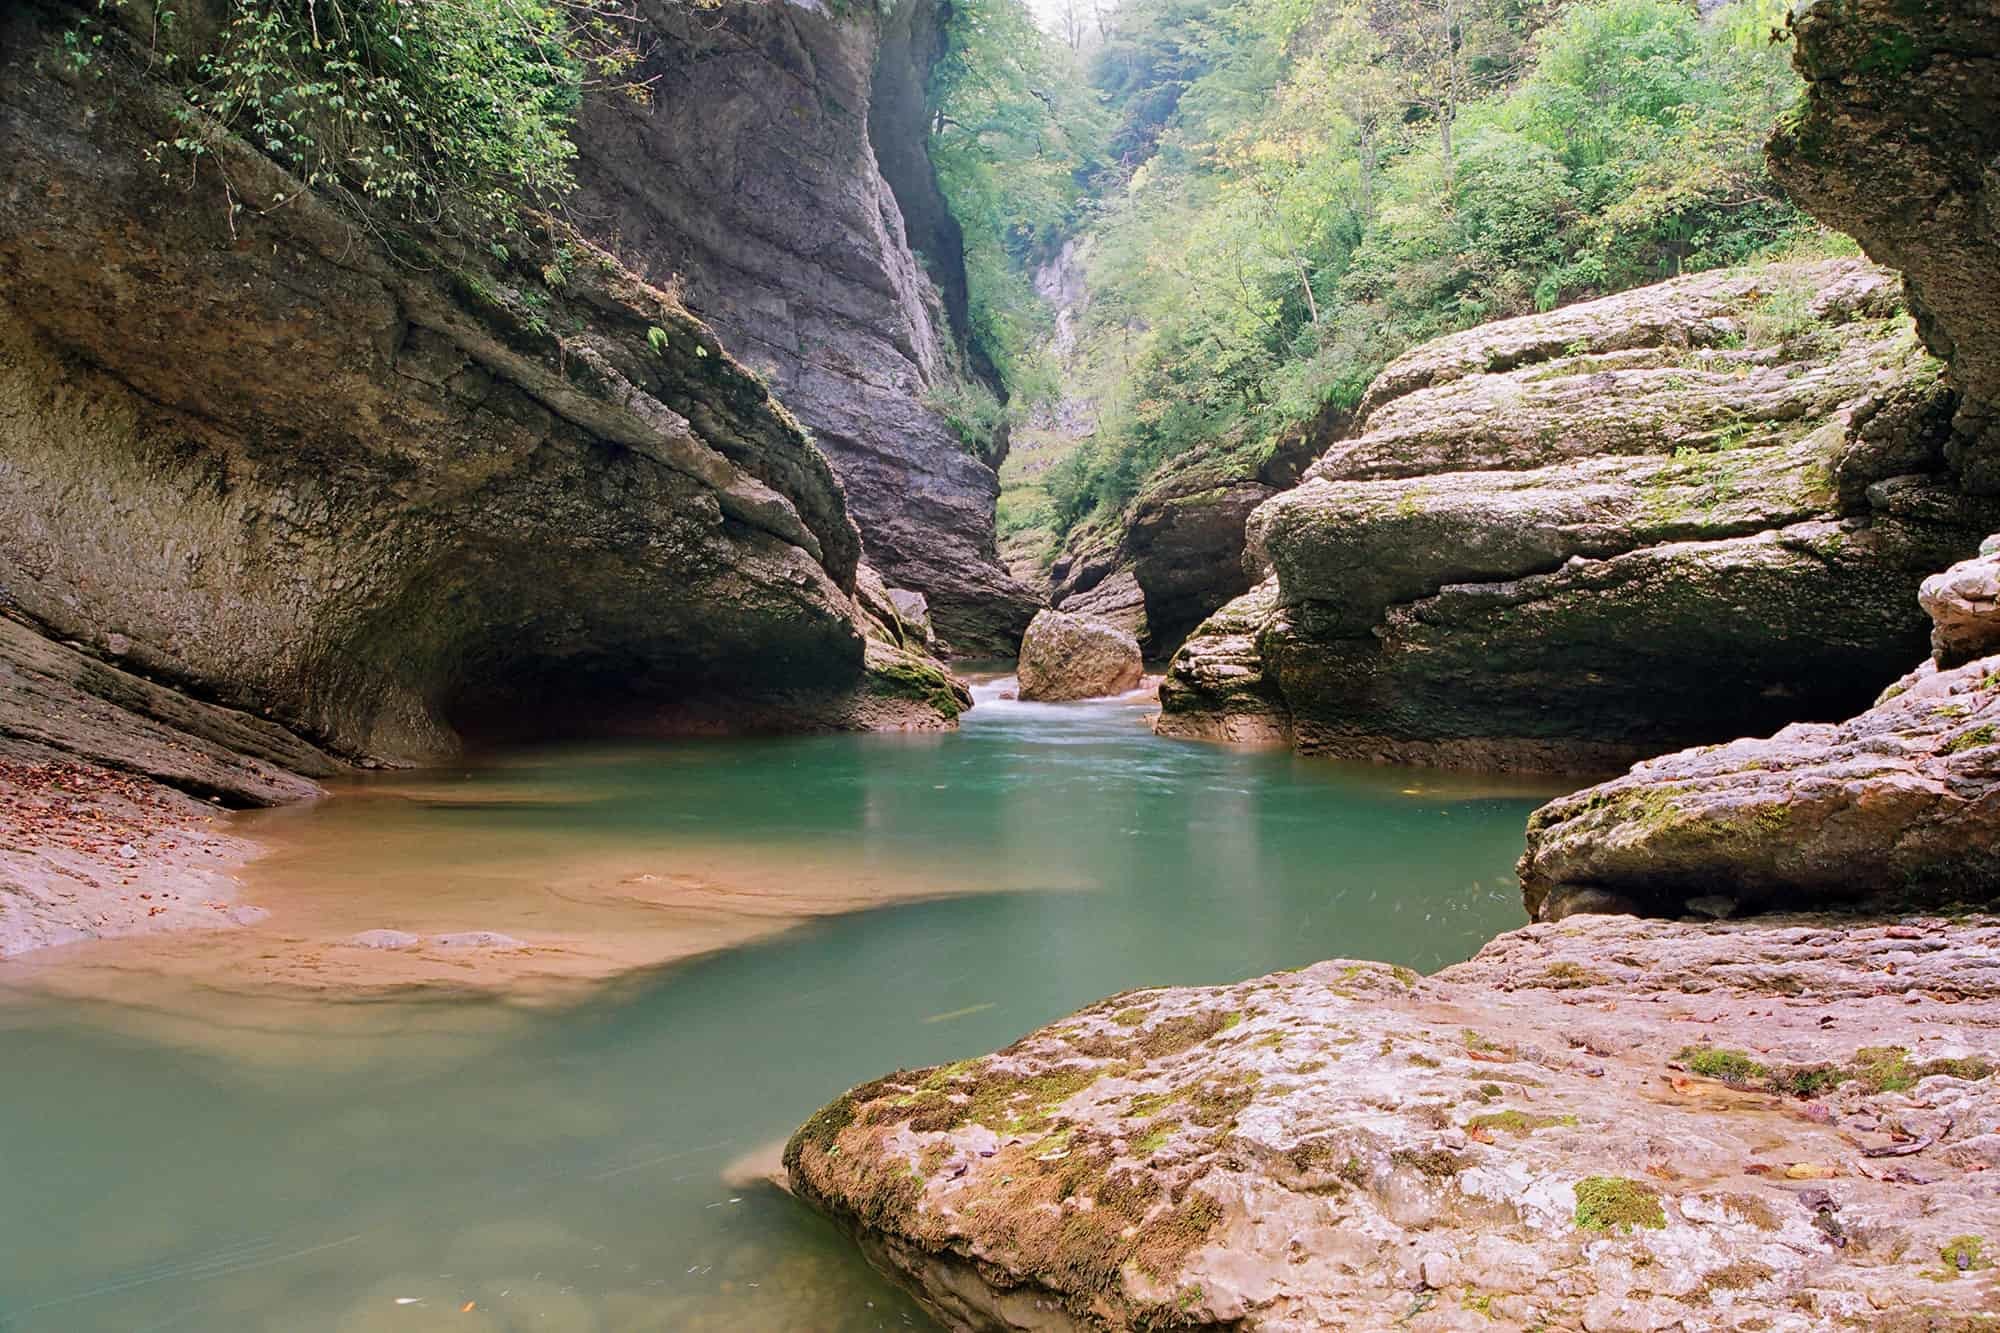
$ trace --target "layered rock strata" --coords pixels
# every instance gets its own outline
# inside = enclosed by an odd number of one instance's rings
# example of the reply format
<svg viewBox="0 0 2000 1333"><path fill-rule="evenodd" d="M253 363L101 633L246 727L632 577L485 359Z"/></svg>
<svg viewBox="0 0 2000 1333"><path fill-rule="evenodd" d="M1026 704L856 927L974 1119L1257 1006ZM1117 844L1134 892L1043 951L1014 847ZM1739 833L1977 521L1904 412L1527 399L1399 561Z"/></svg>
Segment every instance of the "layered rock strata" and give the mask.
<svg viewBox="0 0 2000 1333"><path fill-rule="evenodd" d="M2000 923L1989 917L1856 922L1814 916L1705 926L1588 917L1516 931L1431 979L1375 963L1330 962L1229 987L1132 991L1083 1010L987 1057L889 1075L835 1100L798 1131L785 1153L791 1183L952 1330L1214 1329L1479 1330L1970 1330L2000 1313L1992 1239L2000 1225L2000 1095L1988 1033L2000 1014Z"/></svg>
<svg viewBox="0 0 2000 1333"><path fill-rule="evenodd" d="M695 316L576 236L553 233L503 265L401 237L392 244L322 204L264 158L214 126L192 174L163 175L151 146L182 133L179 99L114 45L82 78L58 79L51 59L61 19L9 13L0 76L0 153L11 165L0 213L0 596L9 615L91 658L291 732L284 752L405 763L453 753L462 737L651 715L708 724L750 701L777 723L838 726L904 686L872 669L869 633L881 627L855 600L860 544L835 475L796 422ZM27 735L40 709L33 693L10 689L0 704L6 735ZM895 647L932 693L946 678L933 662ZM90 694L112 676L72 664L57 673ZM910 700L909 719L944 721L927 698ZM118 761L73 735L81 757Z"/></svg>
<svg viewBox="0 0 2000 1333"><path fill-rule="evenodd" d="M1995 506L1963 495L1945 457L1953 395L1900 312L1892 278L1856 261L1710 273L1440 339L1393 362L1370 389L1356 430L1325 453L1298 487L1262 505L1249 520L1249 560L1266 582L1199 628L1178 654L1163 692L1162 732L1188 736L1281 735L1315 753L1490 767L1581 769L1616 766L1676 744L1720 739L1788 719L1844 716L1921 650L1926 628L1913 596L1922 577L1975 549Z"/></svg>
<svg viewBox="0 0 2000 1333"><path fill-rule="evenodd" d="M1552 920L1584 910L1676 915L1690 907L1721 914L1894 895L1989 902L2000 893L2000 650L2000 608L1992 599L1995 538L1984 554L1924 583L1924 600L1937 620L1938 655L1885 690L1871 709L1838 724L1794 724L1769 737L1683 751L1639 764L1622 777L1553 802L1533 815L1520 871L1529 914Z"/></svg>
<svg viewBox="0 0 2000 1333"><path fill-rule="evenodd" d="M1006 441L980 457L929 403L956 379L982 374L969 339L961 236L942 199L928 157L925 88L943 42L940 3L819 7L737 1L701 8L649 1L640 5L652 99L644 105L608 98L587 104L579 131L581 193L574 210L592 236L654 283L672 288L804 423L842 480L870 560L891 583L925 593L940 636L961 654L1010 657L1041 598L1001 569L995 542L996 475Z"/></svg>

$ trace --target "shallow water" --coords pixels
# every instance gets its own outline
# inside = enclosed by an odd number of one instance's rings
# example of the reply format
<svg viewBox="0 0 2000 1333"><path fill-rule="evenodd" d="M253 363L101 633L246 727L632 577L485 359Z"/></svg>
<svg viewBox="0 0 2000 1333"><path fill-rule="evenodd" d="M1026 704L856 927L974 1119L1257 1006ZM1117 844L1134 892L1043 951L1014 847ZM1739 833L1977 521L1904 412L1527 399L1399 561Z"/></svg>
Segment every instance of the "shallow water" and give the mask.
<svg viewBox="0 0 2000 1333"><path fill-rule="evenodd" d="M412 929L536 921L576 937L566 866L687 863L742 898L741 911L788 923L823 879L861 902L954 894L794 925L779 934L542 1004L417 988L317 993L206 976L161 999L129 949L118 964L133 980L110 998L53 997L34 983L65 965L59 952L0 978L0 1330L859 1330L931 1326L825 1224L765 1184L726 1182L733 1161L767 1147L842 1088L885 1071L981 1053L1101 995L1141 984L1224 982L1342 954L1435 969L1520 921L1511 867L1536 790L1153 738L1138 703L1030 706L986 699L955 735L706 742L545 753L401 784L393 799L335 801L252 829L279 846L258 874L309 877L332 902L413 862L438 895ZM596 895L590 933L659 927L659 904ZM711 932L691 948L750 938L709 900L670 928Z"/></svg>

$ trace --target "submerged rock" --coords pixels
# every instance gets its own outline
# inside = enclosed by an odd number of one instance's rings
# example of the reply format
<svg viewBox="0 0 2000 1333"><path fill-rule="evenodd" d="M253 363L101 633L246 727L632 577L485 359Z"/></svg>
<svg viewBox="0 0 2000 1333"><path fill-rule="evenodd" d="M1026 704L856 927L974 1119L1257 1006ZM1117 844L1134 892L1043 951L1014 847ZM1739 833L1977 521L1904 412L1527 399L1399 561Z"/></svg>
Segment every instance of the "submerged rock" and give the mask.
<svg viewBox="0 0 2000 1333"><path fill-rule="evenodd" d="M953 1329L1695 1329L1922 1328L2000 1307L1988 1250L2000 1224L2000 1097L1992 1048L1972 1043L2000 1014L2000 921L1909 919L1867 926L1828 916L1693 926L1592 917L1503 935L1471 961L1429 978L1379 964L1334 961L1229 987L1130 991L1074 1014L990 1056L887 1076L834 1100L793 1137L784 1157L792 1185Z"/></svg>
<svg viewBox="0 0 2000 1333"><path fill-rule="evenodd" d="M1923 575L1970 552L1999 510L1959 494L1942 458L1950 396L1899 310L1892 277L1861 263L1841 261L1705 274L1440 339L1392 362L1369 391L1356 432L1327 450L1299 486L1261 505L1249 520L1249 562L1270 577L1194 632L1174 661L1159 729L1170 735L1227 736L1249 711L1304 750L1359 757L1493 767L1584 769L1620 764L1674 744L1718 739L1790 718L1841 715L1921 650L1925 627L1912 597Z"/></svg>
<svg viewBox="0 0 2000 1333"><path fill-rule="evenodd" d="M1060 701L1115 695L1136 688L1143 677L1143 661L1136 638L1117 627L1091 617L1046 609L1036 615L1024 637L1019 664L1020 697L1025 700Z"/></svg>
<svg viewBox="0 0 2000 1333"><path fill-rule="evenodd" d="M1967 645L2000 646L2000 605L1993 600L1993 558L1989 553L1924 583L1924 604L1937 619L1938 659L1897 681L1868 711L1839 724L1794 724L1769 737L1683 751L1639 764L1623 777L1551 802L1532 816L1520 869L1525 903L1531 915L1554 920L1578 911L1628 911L1675 915L1720 890L1748 911L1900 894L1988 901L2000 895L2000 654L1963 660Z"/></svg>

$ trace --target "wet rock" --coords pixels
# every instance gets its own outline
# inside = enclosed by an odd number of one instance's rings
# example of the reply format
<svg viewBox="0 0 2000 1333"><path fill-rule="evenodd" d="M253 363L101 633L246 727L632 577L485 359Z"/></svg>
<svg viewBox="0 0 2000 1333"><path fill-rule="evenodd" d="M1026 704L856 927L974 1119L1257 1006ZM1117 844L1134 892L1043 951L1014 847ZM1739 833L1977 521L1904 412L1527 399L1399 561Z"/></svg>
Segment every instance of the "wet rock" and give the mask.
<svg viewBox="0 0 2000 1333"><path fill-rule="evenodd" d="M1801 1328L1893 1310L1913 1327L1994 1302L1990 1270L1957 1269L1939 1256L2000 1228L2000 1193L1987 1186L1979 1146L2000 1115L1986 1024L2000 1015L2000 919L1901 918L1869 925L1827 915L1699 925L1589 916L1504 934L1469 962L1429 978L1378 964L1333 961L1228 987L1131 991L1087 1008L987 1057L889 1075L833 1101L794 1136L784 1158L792 1184L954 1329L1323 1328ZM1909 994L1950 996L1951 1002L1904 1003ZM1929 1140L1920 1153L1871 1155Z"/></svg>
<svg viewBox="0 0 2000 1333"><path fill-rule="evenodd" d="M1398 358L1371 387L1358 426L1329 448L1297 487L1262 504L1249 519L1247 564L1272 576L1191 635L1163 697L1162 732L1193 737L1228 733L1242 693L1216 679L1249 681L1299 749L1352 757L1474 766L1587 770L1800 717L1841 715L1921 649L1924 625L1911 596L1924 575L1971 552L1998 510L1958 491L1944 464L1938 372L1899 312L1893 278L1860 262L1836 262L1705 274L1439 339Z"/></svg>
<svg viewBox="0 0 2000 1333"><path fill-rule="evenodd" d="M1136 638L1111 625L1093 618L1047 609L1036 614L1023 640L1018 670L1022 700L1059 701L1115 695L1135 688L1143 677L1143 662Z"/></svg>

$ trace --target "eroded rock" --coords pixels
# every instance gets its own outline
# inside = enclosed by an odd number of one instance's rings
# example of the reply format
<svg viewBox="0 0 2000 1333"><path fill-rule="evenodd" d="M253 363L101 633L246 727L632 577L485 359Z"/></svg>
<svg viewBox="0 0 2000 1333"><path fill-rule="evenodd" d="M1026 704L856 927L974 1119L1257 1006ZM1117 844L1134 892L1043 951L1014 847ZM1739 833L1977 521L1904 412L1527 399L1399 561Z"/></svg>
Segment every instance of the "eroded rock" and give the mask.
<svg viewBox="0 0 2000 1333"><path fill-rule="evenodd" d="M1903 271L1911 309L1928 346L1950 366L1956 416L1946 456L1968 491L2000 493L2000 299L2000 252L1993 221L2000 203L2000 80L1993 72L1993 52L2000 47L2000 14L1989 4L1944 0L1919 5L1893 0L1816 0L1793 15L1794 61L1808 88L1801 108L1781 124L1768 146L1771 168L1790 193L1818 217L1858 238L1875 259Z"/></svg>
<svg viewBox="0 0 2000 1333"><path fill-rule="evenodd" d="M1705 274L1440 339L1398 358L1371 387L1359 426L1249 520L1249 564L1271 580L1225 609L1187 640L1163 696L1162 732L1197 737L1230 734L1244 694L1218 680L1250 682L1265 733L1285 732L1301 750L1356 757L1478 766L1587 770L1796 718L1841 716L1921 650L1925 626L1911 596L1924 575L1973 551L1994 509L1959 492L1942 458L1950 395L1899 310L1892 278L1862 263L1838 261Z"/></svg>
<svg viewBox="0 0 2000 1333"><path fill-rule="evenodd" d="M1019 663L1020 696L1023 700L1064 701L1120 694L1137 687L1143 675L1143 661L1136 638L1113 625L1090 617L1045 608L1035 616L1024 636Z"/></svg>
<svg viewBox="0 0 2000 1333"><path fill-rule="evenodd" d="M1723 894L1732 912L1904 895L1989 901L2000 893L2000 654L1966 659L1967 649L2000 647L2000 609L1994 606L1993 539L1982 555L1924 583L1921 600L1936 622L1937 656L1891 686L1862 715L1838 724L1793 724L1770 737L1695 748L1641 763L1624 776L1549 803L1532 815L1519 871L1530 915L1552 921L1581 911L1677 915Z"/></svg>
<svg viewBox="0 0 2000 1333"><path fill-rule="evenodd" d="M985 1058L891 1075L837 1099L799 1130L785 1152L791 1184L954 1329L1500 1329L1950 1327L1922 1322L2000 1312L1988 1240L2000 1226L2000 1194L1986 1169L2000 1116L1986 1025L2000 1016L2000 920L1907 918L1867 926L1832 916L1700 925L1584 917L1503 935L1471 961L1429 978L1379 964L1335 961L1230 987L1133 991L1099 1003Z"/></svg>
<svg viewBox="0 0 2000 1333"><path fill-rule="evenodd" d="M8 11L0 70L0 151L11 167L0 210L0 596L21 621L120 669L37 670L34 687L138 697L132 674L243 714L232 734L258 754L311 771L315 752L398 763L451 754L463 734L507 736L526 728L797 726L940 724L930 693L880 676L923 650L871 651L871 619L853 599L861 544L833 471L797 422L679 301L572 234L531 238L505 260L407 239L397 256L238 140L218 134L203 163L227 172L233 195L163 180L151 146L178 135L180 99L113 44L80 84L54 77L58 18ZM29 694L0 695L0 734L37 735ZM220 784L188 756L176 778L158 755L144 762L194 791Z"/></svg>

